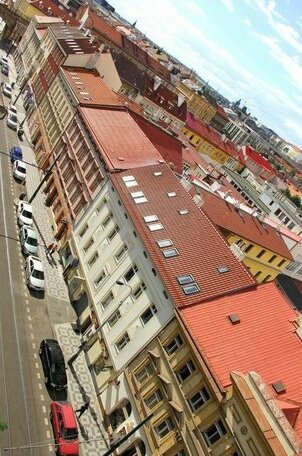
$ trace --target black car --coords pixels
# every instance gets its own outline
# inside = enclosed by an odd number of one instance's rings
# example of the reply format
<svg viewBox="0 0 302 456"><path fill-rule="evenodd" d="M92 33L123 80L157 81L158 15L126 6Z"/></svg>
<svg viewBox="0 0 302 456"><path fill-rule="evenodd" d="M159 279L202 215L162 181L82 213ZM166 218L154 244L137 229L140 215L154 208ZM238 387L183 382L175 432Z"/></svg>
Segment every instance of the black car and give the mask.
<svg viewBox="0 0 302 456"><path fill-rule="evenodd" d="M43 368L45 380L45 384L57 390L62 390L67 388L67 380L65 363L63 354L60 346L56 340L50 339L44 339L41 343L39 352Z"/></svg>

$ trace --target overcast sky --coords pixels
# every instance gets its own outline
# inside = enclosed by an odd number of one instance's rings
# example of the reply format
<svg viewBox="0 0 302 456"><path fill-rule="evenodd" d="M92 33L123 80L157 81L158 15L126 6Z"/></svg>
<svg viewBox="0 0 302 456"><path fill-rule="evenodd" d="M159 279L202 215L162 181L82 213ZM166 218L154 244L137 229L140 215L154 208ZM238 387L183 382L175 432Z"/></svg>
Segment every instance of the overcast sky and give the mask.
<svg viewBox="0 0 302 456"><path fill-rule="evenodd" d="M231 100L242 99L252 113L261 122L275 131L286 140L302 148L302 0L296 0L151 0L108 0L119 14L132 23L137 19L137 27L156 43L198 73L203 79L208 80L213 87Z"/></svg>

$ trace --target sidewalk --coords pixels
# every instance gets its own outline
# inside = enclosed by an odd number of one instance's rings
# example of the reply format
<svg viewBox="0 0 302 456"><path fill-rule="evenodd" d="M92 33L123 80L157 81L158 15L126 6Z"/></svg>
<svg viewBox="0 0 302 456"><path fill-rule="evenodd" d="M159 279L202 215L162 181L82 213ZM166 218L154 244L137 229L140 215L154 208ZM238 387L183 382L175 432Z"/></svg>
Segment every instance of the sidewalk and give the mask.
<svg viewBox="0 0 302 456"><path fill-rule="evenodd" d="M108 436L102 425L102 420L99 415L99 406L90 372L85 359L85 355L82 351L80 354L67 370L68 384L68 391L69 399L72 403L75 409L79 408L84 404L87 396L90 401L89 409L83 414L78 422L80 435L81 447L81 454L87 456L101 456L108 448ZM76 334L70 324L60 324L55 326L55 329L58 341L63 350L66 363L78 350L78 348L81 343L80 337Z"/></svg>
<svg viewBox="0 0 302 456"><path fill-rule="evenodd" d="M64 353L66 362L74 354L81 343L80 336L75 333L70 322L76 322L76 315L70 303L67 286L63 278L63 271L58 253L53 254L54 262L50 262L46 255L45 247L54 241L54 235L51 225L48 209L45 205L45 196L42 188L32 203L34 219L38 234L39 250L39 256L44 266L46 290L45 295L49 317L55 333ZM91 375L86 361L85 354L82 352L67 371L68 381L68 400L72 403L75 410L79 408L85 401L87 395L90 400L89 409L84 413L79 422L80 441L84 441L81 445L81 455L86 456L100 456L108 449L107 442L103 439L108 437L102 426L102 418ZM26 192L28 198L32 195L40 182L42 177L40 170L33 166L27 165ZM36 164L35 155L32 149L27 122L23 126L25 134L22 143L16 138L16 143L22 147L24 160L29 163ZM23 106L23 99L21 95L16 105L20 122L26 114ZM12 69L10 81L14 81L15 69L11 55L8 62ZM19 92L19 86L15 86L13 97Z"/></svg>

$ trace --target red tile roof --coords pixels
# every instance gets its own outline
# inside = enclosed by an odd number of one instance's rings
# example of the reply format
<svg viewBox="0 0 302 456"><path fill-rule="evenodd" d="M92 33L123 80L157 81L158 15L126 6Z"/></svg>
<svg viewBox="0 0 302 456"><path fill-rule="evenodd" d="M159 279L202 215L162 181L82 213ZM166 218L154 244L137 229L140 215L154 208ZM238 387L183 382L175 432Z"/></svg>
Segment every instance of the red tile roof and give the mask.
<svg viewBox="0 0 302 456"><path fill-rule="evenodd" d="M274 170L268 161L268 160L263 157L257 152L254 149L247 145L246 145L242 147L243 152L242 156L244 161L245 161L245 156L249 158L259 165L271 174L275 174Z"/></svg>
<svg viewBox="0 0 302 456"><path fill-rule="evenodd" d="M229 140L223 141L221 135L213 129L207 124L198 119L191 113L187 111L186 125L188 129L193 131L197 133L200 137L205 139L205 140L226 153L236 159L240 162L242 161L240 157L236 148L235 144Z"/></svg>
<svg viewBox="0 0 302 456"><path fill-rule="evenodd" d="M217 111L216 115L217 114L226 120L228 120L228 117L222 106L218 105L217 106Z"/></svg>
<svg viewBox="0 0 302 456"><path fill-rule="evenodd" d="M302 345L300 337L296 334L297 326L297 315L272 281L252 289L186 308L180 310L180 314L191 336L202 354L208 361L211 368L223 387L228 387L231 383L229 374L233 371L241 372L245 374L250 371L256 371L269 385L279 381L284 384L286 391L278 396L272 388L275 397L287 402L299 403L300 411L295 426L298 435L302 438L302 415L301 411L302 399ZM240 322L232 324L228 318L233 314L238 314Z"/></svg>
<svg viewBox="0 0 302 456"><path fill-rule="evenodd" d="M80 107L79 111L100 149L103 153L103 157L109 170L114 171L128 169L155 164L163 161L162 157L132 118L130 114L126 111L107 109L98 109L86 107Z"/></svg>
<svg viewBox="0 0 302 456"><path fill-rule="evenodd" d="M89 70L82 68L75 68L65 67L61 69L73 91L80 105L85 106L118 107L123 109L123 105L121 102L119 97L105 83L97 71Z"/></svg>
<svg viewBox="0 0 302 456"><path fill-rule="evenodd" d="M64 8L59 6L55 3L50 0L33 0L29 1L30 5L37 9L42 13L47 16L57 17L61 18L64 22L69 24L71 26L78 26L80 25L79 21L75 18L73 13L68 11Z"/></svg>
<svg viewBox="0 0 302 456"><path fill-rule="evenodd" d="M182 151L183 147L181 142L176 138L158 126L141 116L134 113L130 113L132 117L162 156L167 163L171 163L173 166L172 168L174 172L181 174L183 169L182 164Z"/></svg>
<svg viewBox="0 0 302 456"><path fill-rule="evenodd" d="M88 14L88 18L85 24L85 26L95 30L105 37L108 40L112 42L120 47L122 46L122 36L120 32L112 25L111 25L104 19L89 8Z"/></svg>
<svg viewBox="0 0 302 456"><path fill-rule="evenodd" d="M292 260L292 256L282 237L278 233L276 229L267 224L263 224L254 216L242 210L239 213L235 206L222 198L207 191L200 188L204 203L202 209L208 216L216 226L231 233L234 233L249 240L253 243L257 244L273 252Z"/></svg>
<svg viewBox="0 0 302 456"><path fill-rule="evenodd" d="M162 164L132 170L127 172L115 173L111 177L119 195L129 213L138 233L147 249L159 274L160 274L173 301L179 307L193 304L238 290L253 286L255 283L245 267L234 257L226 243L203 212L198 207L187 192L183 188L174 174L166 164ZM191 273L201 290L196 293L186 296L176 278ZM157 240L170 239L180 255L170 258L164 258L162 249L157 245ZM156 231L150 231L143 217L154 214L158 217L158 223L163 224L163 229ZM148 201L137 205L130 193L142 191ZM122 178L130 175L134 177L138 185L128 188ZM217 268L221 266L227 266L229 271L221 275ZM175 196L169 197L167 192L176 192ZM183 215L178 212L183 209L189 212ZM163 174L155 176L155 172Z"/></svg>

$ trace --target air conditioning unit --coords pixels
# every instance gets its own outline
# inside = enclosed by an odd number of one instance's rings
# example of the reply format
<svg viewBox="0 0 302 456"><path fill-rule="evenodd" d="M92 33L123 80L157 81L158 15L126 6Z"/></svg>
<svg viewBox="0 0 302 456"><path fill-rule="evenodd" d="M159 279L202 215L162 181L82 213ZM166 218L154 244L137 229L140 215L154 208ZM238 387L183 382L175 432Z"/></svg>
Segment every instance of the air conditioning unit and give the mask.
<svg viewBox="0 0 302 456"><path fill-rule="evenodd" d="M96 330L93 324L85 333L83 336L84 341L86 342L95 334Z"/></svg>

